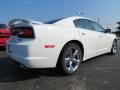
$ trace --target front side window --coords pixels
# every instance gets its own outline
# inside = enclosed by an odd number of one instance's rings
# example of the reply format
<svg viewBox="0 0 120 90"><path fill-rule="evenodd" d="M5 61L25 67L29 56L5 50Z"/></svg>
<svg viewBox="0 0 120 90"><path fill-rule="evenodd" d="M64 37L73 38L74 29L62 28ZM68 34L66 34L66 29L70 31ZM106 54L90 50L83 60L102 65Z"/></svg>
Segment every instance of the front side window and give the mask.
<svg viewBox="0 0 120 90"><path fill-rule="evenodd" d="M93 30L93 28L90 22L86 19L76 19L78 20L74 20L75 27L80 28L91 30Z"/></svg>
<svg viewBox="0 0 120 90"><path fill-rule="evenodd" d="M92 24L95 30L99 32L104 32L104 28L100 25L93 21L91 21Z"/></svg>

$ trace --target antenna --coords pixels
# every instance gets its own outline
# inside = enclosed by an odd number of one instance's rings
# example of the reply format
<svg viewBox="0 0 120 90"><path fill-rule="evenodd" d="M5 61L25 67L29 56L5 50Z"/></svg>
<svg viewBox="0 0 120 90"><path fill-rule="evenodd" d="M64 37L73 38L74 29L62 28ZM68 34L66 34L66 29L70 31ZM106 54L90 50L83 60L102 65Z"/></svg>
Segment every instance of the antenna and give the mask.
<svg viewBox="0 0 120 90"><path fill-rule="evenodd" d="M79 11L78 10L77 15L79 15L80 16L84 14L83 12Z"/></svg>

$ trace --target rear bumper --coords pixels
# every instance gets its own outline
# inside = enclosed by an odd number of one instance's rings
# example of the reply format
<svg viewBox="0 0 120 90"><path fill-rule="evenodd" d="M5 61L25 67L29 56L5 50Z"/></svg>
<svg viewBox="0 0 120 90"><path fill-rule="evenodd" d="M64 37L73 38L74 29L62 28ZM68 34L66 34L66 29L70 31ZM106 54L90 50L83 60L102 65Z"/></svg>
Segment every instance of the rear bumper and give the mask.
<svg viewBox="0 0 120 90"><path fill-rule="evenodd" d="M12 57L12 60L16 61L14 62L18 62L18 63L23 65L28 68L54 68L55 66L55 61L54 63L53 58L41 57L25 57L19 56L14 54L14 55L9 53L8 55L11 59Z"/></svg>
<svg viewBox="0 0 120 90"><path fill-rule="evenodd" d="M32 45L31 40L29 43L29 41L25 43L20 43L16 44L12 43L8 43L6 49L7 47L7 53L10 58L16 62L17 62L23 65L28 68L52 68L56 67L56 63L57 63L58 56L56 50L58 49L46 49L42 47L42 44L41 46L37 44Z"/></svg>

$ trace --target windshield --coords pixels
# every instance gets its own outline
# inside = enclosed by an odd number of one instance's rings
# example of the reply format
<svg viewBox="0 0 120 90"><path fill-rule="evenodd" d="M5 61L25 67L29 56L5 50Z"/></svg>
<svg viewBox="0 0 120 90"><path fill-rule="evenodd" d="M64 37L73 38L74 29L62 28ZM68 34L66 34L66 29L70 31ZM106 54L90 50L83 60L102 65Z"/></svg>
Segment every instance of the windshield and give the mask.
<svg viewBox="0 0 120 90"><path fill-rule="evenodd" d="M60 18L60 19L51 20L44 23L47 24L53 24L63 19L64 18Z"/></svg>
<svg viewBox="0 0 120 90"><path fill-rule="evenodd" d="M4 24L0 24L0 29L6 29L8 27Z"/></svg>

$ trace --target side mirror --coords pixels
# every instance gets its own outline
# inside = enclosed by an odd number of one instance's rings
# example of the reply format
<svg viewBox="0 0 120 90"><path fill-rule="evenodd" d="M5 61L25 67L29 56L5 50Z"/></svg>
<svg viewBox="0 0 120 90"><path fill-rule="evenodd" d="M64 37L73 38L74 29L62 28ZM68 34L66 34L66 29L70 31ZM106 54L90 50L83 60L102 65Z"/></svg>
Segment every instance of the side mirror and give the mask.
<svg viewBox="0 0 120 90"><path fill-rule="evenodd" d="M105 33L111 33L111 29L105 29Z"/></svg>

